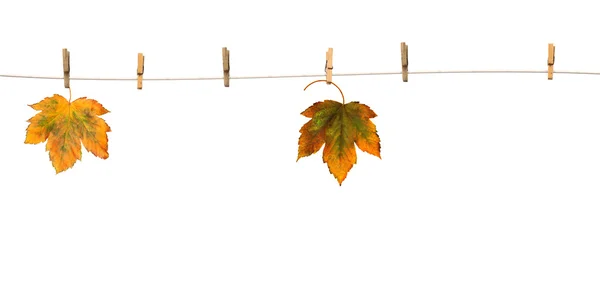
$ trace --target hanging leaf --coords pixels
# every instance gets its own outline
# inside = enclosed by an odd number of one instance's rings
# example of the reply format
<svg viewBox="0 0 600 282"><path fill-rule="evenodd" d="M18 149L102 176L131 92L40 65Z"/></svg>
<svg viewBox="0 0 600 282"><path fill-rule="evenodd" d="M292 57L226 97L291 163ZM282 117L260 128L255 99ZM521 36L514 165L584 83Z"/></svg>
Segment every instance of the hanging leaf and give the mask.
<svg viewBox="0 0 600 282"><path fill-rule="evenodd" d="M37 144L47 140L46 149L57 174L73 167L76 161L81 159L81 142L87 151L102 159L108 159L108 141L107 132L112 131L107 123L99 116L110 112L95 100L83 97L70 102L58 94L54 94L52 97L48 97L37 103L29 106L40 112L28 120L29 124L26 130L25 144Z"/></svg>
<svg viewBox="0 0 600 282"><path fill-rule="evenodd" d="M368 106L358 102L342 103L331 100L326 100L321 102L316 102L300 114L312 119L300 128L301 135L298 144L298 156L297 161L302 157L309 156L319 151L321 147L325 145L323 152L323 162L327 164L330 172L337 180L340 186L357 160L355 144L363 151L380 158L380 141L375 124L369 119L377 116Z"/></svg>

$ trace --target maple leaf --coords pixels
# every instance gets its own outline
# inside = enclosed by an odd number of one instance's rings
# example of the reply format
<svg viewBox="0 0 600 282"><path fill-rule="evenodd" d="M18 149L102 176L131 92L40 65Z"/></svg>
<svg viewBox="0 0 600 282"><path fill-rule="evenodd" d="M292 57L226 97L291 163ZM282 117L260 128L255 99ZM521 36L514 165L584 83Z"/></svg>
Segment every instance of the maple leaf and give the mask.
<svg viewBox="0 0 600 282"><path fill-rule="evenodd" d="M300 131L301 135L298 142L298 160L303 157L309 156L319 151L321 147L325 145L323 152L323 162L327 164L330 172L337 180L340 186L357 160L355 144L363 151L380 158L380 141L375 124L369 119L378 116L367 106L358 102L342 103L331 100L326 100L315 103L300 114L312 119L303 125Z"/></svg>
<svg viewBox="0 0 600 282"><path fill-rule="evenodd" d="M108 141L107 132L112 131L107 123L99 116L110 112L97 101L86 97L82 97L70 102L60 95L55 94L51 97L47 97L35 104L29 106L40 112L28 120L29 124L26 130L25 144L37 144L47 140L46 149L57 174L73 167L76 161L81 159L81 144L83 144L87 151L102 159L108 158Z"/></svg>

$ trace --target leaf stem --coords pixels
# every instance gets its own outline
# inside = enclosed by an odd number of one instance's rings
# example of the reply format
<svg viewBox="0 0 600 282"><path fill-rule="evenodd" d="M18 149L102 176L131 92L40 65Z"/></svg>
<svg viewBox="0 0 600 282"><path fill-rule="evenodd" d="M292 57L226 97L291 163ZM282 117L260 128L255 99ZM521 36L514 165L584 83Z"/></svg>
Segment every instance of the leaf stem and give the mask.
<svg viewBox="0 0 600 282"><path fill-rule="evenodd" d="M69 88L69 104L71 101L71 97L72 97L71 93L71 89L69 86L68 90Z"/></svg>
<svg viewBox="0 0 600 282"><path fill-rule="evenodd" d="M345 98L343 93L339 86L337 85L333 82L331 82L339 91L342 97L343 104L345 104ZM317 82L326 82L326 80L317 80L308 84L304 89L304 91L311 85Z"/></svg>

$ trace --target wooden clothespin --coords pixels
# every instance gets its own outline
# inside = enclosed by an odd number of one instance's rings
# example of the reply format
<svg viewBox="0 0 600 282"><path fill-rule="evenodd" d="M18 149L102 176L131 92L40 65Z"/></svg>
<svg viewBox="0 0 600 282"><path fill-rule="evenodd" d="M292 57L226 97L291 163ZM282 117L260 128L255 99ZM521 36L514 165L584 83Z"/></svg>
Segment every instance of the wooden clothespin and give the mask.
<svg viewBox="0 0 600 282"><path fill-rule="evenodd" d="M228 47L223 47L222 50L223 69L224 85L225 87L229 87L230 81L230 51L226 48Z"/></svg>
<svg viewBox="0 0 600 282"><path fill-rule="evenodd" d="M332 77L333 61L332 63L333 55L333 48L328 48L328 50L326 54L326 65L325 69L326 73L326 82L327 84L331 84L332 82Z"/></svg>
<svg viewBox="0 0 600 282"><path fill-rule="evenodd" d="M138 53L138 57L137 76L137 89L142 89L142 83L144 71L144 62L145 58L143 54L144 53Z"/></svg>
<svg viewBox="0 0 600 282"><path fill-rule="evenodd" d="M403 82L407 82L408 80L408 47L406 43L402 41L401 46L401 52L402 72L402 76Z"/></svg>
<svg viewBox="0 0 600 282"><path fill-rule="evenodd" d="M63 62L64 82L64 87L66 88L70 88L70 52L65 48L63 48L62 51Z"/></svg>
<svg viewBox="0 0 600 282"><path fill-rule="evenodd" d="M552 80L553 79L553 75L554 67L553 69L555 58L555 46L552 44L554 43L549 43L548 46L548 62L547 60L548 66L548 80Z"/></svg>

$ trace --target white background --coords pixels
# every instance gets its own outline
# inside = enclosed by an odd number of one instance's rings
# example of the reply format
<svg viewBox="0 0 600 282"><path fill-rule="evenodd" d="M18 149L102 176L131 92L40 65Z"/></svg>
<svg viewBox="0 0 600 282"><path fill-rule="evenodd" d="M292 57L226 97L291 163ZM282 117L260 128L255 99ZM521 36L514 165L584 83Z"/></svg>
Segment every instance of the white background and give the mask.
<svg viewBox="0 0 600 282"><path fill-rule="evenodd" d="M98 100L111 112L103 116L114 132L109 133L109 159L101 160L84 151L83 162L56 176L43 145L24 145L26 121L37 112L27 106L55 93L69 96L61 80L0 79L0 281L525 281L598 281L600 277L600 110L600 77L556 74L552 82L543 74L410 75L408 84L398 76L335 77L335 73L400 71L400 41L409 44L409 70L546 70L547 43L556 43L556 71L600 71L597 29L600 23L593 1L307 1L116 1L6 1L0 5L0 74L62 76L61 48L71 50L71 77L135 77L138 51L146 56L145 78L222 76L221 46L231 49L231 76L303 74L322 74L327 47L334 47L334 80L344 90L347 100L368 104L379 116L373 119L381 136L382 160L358 150L358 159L341 188L322 162L321 152L296 162L299 128L309 120L299 114L316 101L341 98L334 87L321 83L302 91L312 78L231 80L231 88L223 88L223 81L145 82L143 90L136 90L136 82L71 81L74 98L85 96Z"/></svg>

